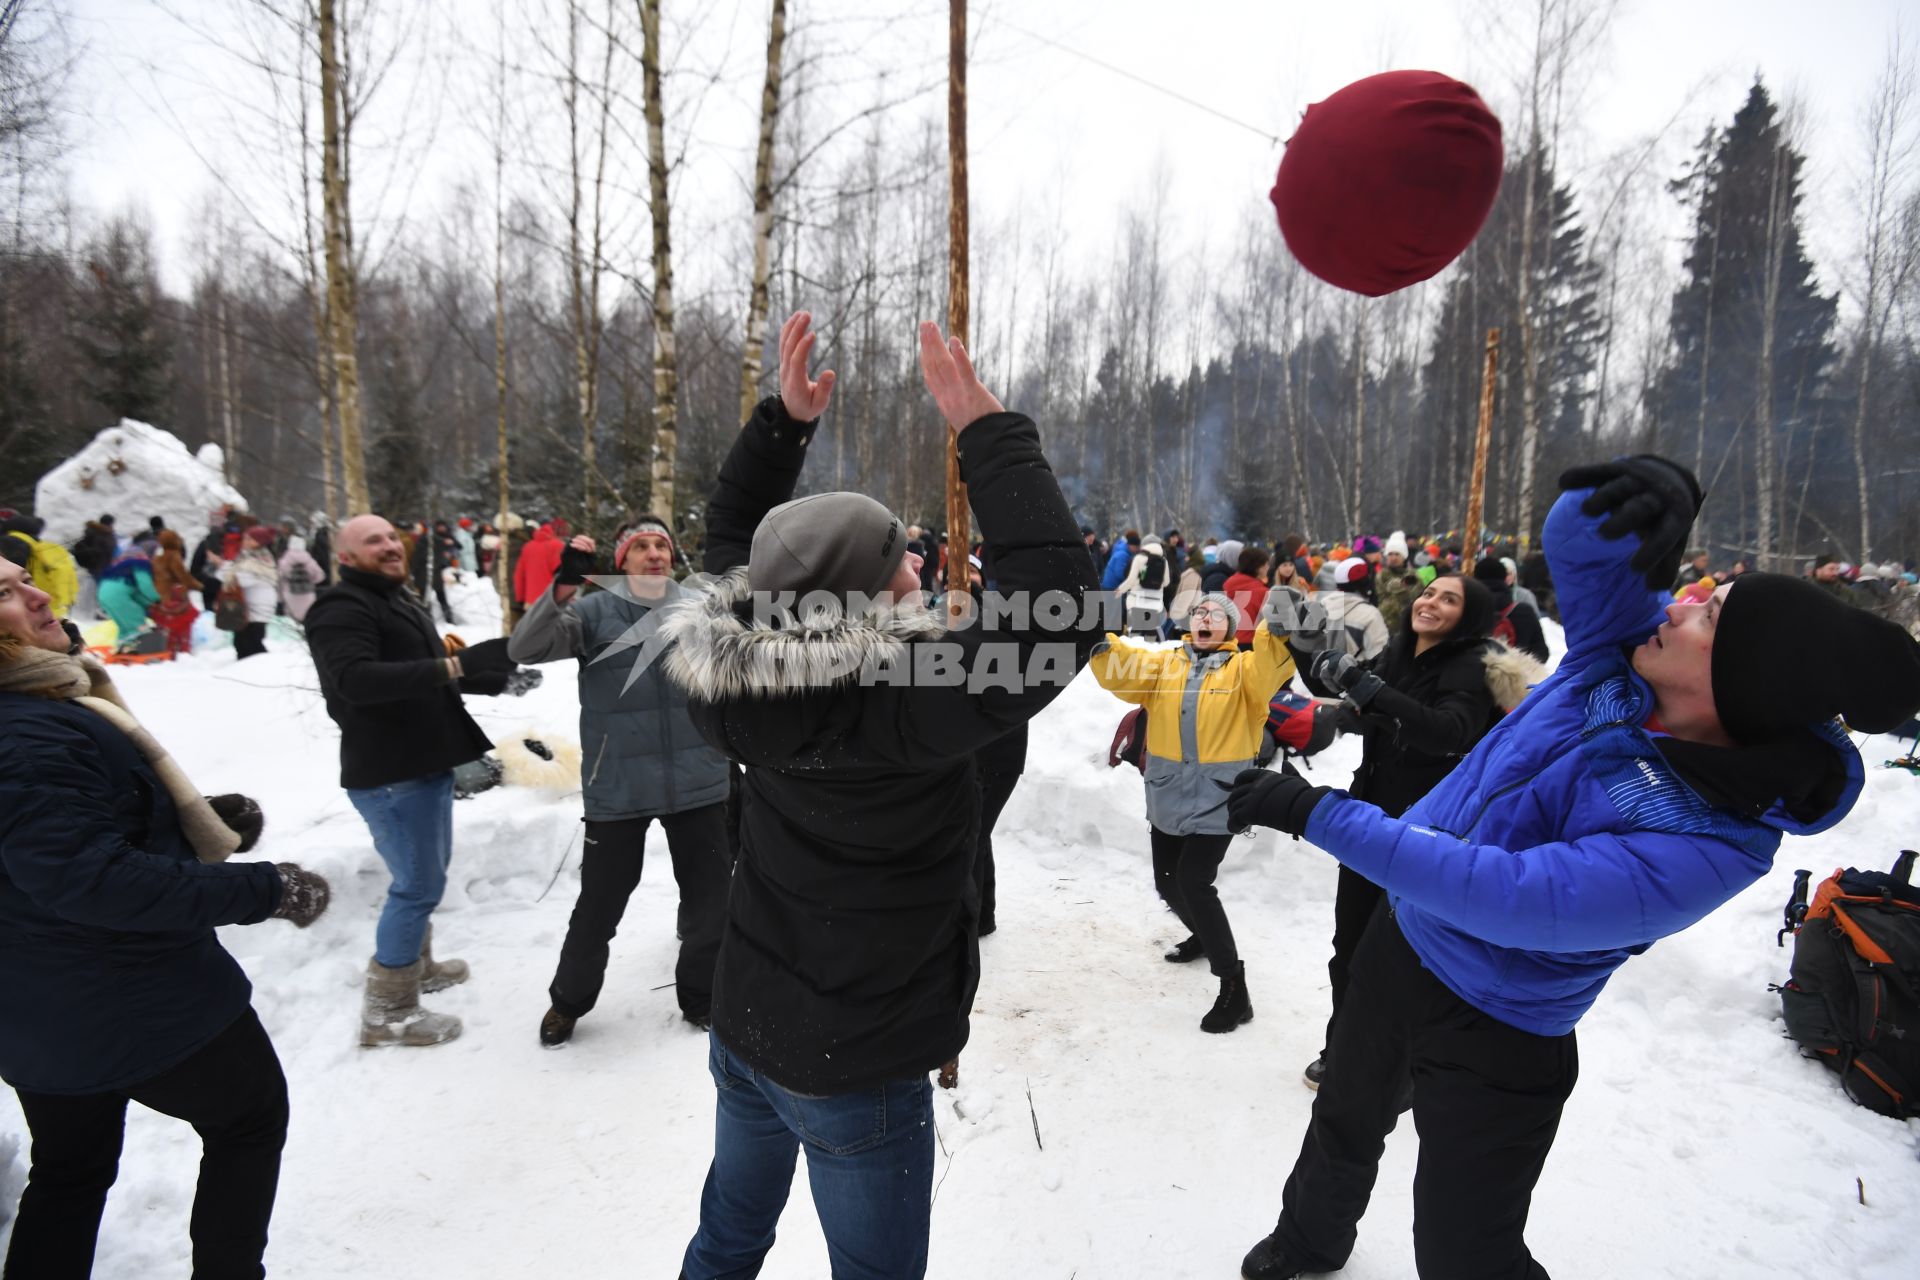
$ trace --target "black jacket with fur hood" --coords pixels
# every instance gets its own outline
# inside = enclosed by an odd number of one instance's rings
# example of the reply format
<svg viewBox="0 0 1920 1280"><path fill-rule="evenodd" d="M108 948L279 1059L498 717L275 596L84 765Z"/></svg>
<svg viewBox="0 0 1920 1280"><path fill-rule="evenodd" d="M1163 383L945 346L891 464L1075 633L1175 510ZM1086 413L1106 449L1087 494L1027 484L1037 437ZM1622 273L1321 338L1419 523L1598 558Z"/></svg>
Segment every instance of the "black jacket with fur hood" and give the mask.
<svg viewBox="0 0 1920 1280"><path fill-rule="evenodd" d="M722 576L702 599L679 607L662 629L668 673L690 692L693 722L708 741L744 766L739 850L713 991L714 1030L733 1051L785 1088L816 1095L848 1093L932 1070L962 1050L978 979L977 896L971 873L980 808L972 753L1027 721L1055 697L1086 660L1099 629L946 628L940 616L905 601L836 619L756 620L744 572L753 533L766 511L791 498L815 424L794 422L775 396L757 407L722 467L708 516L707 571ZM959 437L960 465L983 536L995 546L1001 594L1061 592L1073 607L1097 586L1083 543L1029 418L1002 412L972 423ZM1010 689L998 683L1043 662L1053 664L1049 679ZM994 677L994 688L980 680L920 679L934 669Z"/></svg>

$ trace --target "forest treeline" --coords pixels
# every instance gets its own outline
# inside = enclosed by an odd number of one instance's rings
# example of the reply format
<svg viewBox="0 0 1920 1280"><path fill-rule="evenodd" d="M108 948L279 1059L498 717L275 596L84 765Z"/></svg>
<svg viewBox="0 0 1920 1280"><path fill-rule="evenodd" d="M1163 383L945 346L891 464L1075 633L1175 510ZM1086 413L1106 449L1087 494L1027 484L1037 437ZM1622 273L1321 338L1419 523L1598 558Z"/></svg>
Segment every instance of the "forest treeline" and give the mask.
<svg viewBox="0 0 1920 1280"><path fill-rule="evenodd" d="M704 493L752 395L773 390L768 318L810 308L841 387L804 484L867 491L922 524L942 524L944 453L914 361L913 321L944 315L947 260L946 154L939 97L846 102L781 0L771 0L754 207L740 210L738 268L671 287L670 175L697 138L674 135L677 89L656 0L531 3L551 36L531 52L462 45L490 170L393 229L353 227L354 120L384 87L366 66L407 38L390 6L334 20L332 0L235 0L283 56L233 92L273 92L299 192L290 230L217 209L164 288L154 236L135 212L77 209L57 195L73 126L62 105L75 48L57 21L18 29L0 52L8 215L0 278L0 505L30 507L34 479L120 415L226 447L230 477L265 518L352 506L351 457L363 457L366 501L396 519L495 514L504 490L513 511L589 524L663 504L697 534ZM1528 64L1503 102L1509 167L1487 227L1454 267L1424 286L1376 301L1332 291L1294 264L1262 203L1224 201L1204 265L1174 251L1163 189L1120 207L1103 253L1030 215L973 228L973 350L1004 401L1035 416L1080 518L1106 535L1127 526L1245 537L1456 531L1464 514L1488 329L1500 330L1486 523L1505 537L1537 534L1561 467L1602 454L1658 451L1693 466L1708 491L1701 534L1720 556L1904 558L1920 550L1920 183L1914 167L1913 70L1906 50L1864 51L1860 157L1820 157L1850 175L1858 235L1844 262L1814 262L1804 231L1809 159L1789 111L1759 76L1705 129L1677 174L1624 165L1573 182L1555 86L1591 41L1597 5L1534 0ZM557 130L569 145L528 184L510 180L531 129ZM1669 225L1686 227L1678 274L1663 270Z"/></svg>

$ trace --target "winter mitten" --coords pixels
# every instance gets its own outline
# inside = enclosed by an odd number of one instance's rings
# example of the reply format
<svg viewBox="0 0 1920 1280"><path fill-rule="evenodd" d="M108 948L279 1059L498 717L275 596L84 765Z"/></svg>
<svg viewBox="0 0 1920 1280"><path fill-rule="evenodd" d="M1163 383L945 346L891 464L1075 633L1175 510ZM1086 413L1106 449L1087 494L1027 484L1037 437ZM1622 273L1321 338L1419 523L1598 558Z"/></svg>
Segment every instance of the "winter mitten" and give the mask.
<svg viewBox="0 0 1920 1280"><path fill-rule="evenodd" d="M256 845L264 827L264 815L255 801L244 795L230 793L206 798L207 802L221 821L241 838L236 852L250 852Z"/></svg>
<svg viewBox="0 0 1920 1280"><path fill-rule="evenodd" d="M1317 804L1332 789L1313 786L1297 775L1248 768L1238 774L1233 784L1215 783L1228 791L1228 821L1231 831L1242 832L1256 825L1268 826L1298 837L1302 835Z"/></svg>
<svg viewBox="0 0 1920 1280"><path fill-rule="evenodd" d="M587 577L594 569L594 553L578 549L569 545L563 551L555 581L556 585L577 586L585 582Z"/></svg>
<svg viewBox="0 0 1920 1280"><path fill-rule="evenodd" d="M1597 531L1603 538L1616 539L1633 532L1642 542L1629 564L1643 575L1650 589L1669 590L1677 576L1691 527L1702 501L1702 492L1694 475L1678 463L1646 453L1601 464L1571 468L1562 474L1558 483L1563 490L1593 489L1580 508L1586 516L1607 515Z"/></svg>
<svg viewBox="0 0 1920 1280"><path fill-rule="evenodd" d="M461 670L467 676L499 675L503 677L515 670L517 665L508 654L505 638L496 637L467 647L459 655Z"/></svg>
<svg viewBox="0 0 1920 1280"><path fill-rule="evenodd" d="M321 875L291 863L280 863L275 865L282 878L282 897L270 916L289 920L300 928L307 928L325 911L330 901L330 885Z"/></svg>

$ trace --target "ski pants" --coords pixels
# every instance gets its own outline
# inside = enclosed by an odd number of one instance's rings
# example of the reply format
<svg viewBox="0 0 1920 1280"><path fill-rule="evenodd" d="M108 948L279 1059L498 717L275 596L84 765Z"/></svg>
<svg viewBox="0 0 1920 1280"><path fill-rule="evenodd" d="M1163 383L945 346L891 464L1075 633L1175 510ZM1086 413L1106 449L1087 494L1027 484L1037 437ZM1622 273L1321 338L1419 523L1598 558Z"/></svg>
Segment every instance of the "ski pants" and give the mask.
<svg viewBox="0 0 1920 1280"><path fill-rule="evenodd" d="M1215 886L1215 877L1233 838L1230 834L1176 835L1151 827L1151 850L1156 889L1183 924L1203 944L1211 973L1222 978L1237 973L1238 957L1233 933Z"/></svg>
<svg viewBox="0 0 1920 1280"><path fill-rule="evenodd" d="M5 1280L84 1280L91 1272L102 1213L118 1172L128 1100L192 1124L204 1146L190 1222L194 1280L257 1280L265 1274L262 1265L288 1123L287 1086L272 1044L251 1007L226 1029L183 1062L139 1084L101 1094L53 1095L17 1090L32 1138L31 1171L20 1202L5 1266Z"/></svg>
<svg viewBox="0 0 1920 1280"><path fill-rule="evenodd" d="M581 870L581 887L549 994L555 1010L576 1019L593 1010L603 985L612 942L631 895L641 880L646 836L653 817L586 822ZM678 920L680 946L675 975L678 1002L684 1015L703 1018L709 1015L730 871L730 860L725 803L718 803L657 818L666 834L673 871L680 893Z"/></svg>
<svg viewBox="0 0 1920 1280"><path fill-rule="evenodd" d="M1340 1270L1349 1259L1388 1135L1395 1126L1410 1069L1419 1151L1413 1187L1415 1256L1418 1274L1428 1280L1546 1280L1547 1272L1532 1257L1523 1239L1531 1197L1579 1071L1575 1035L1542 1037L1509 1026L1465 1003L1422 965L1384 903L1368 926L1355 956L1345 999L1335 1024L1327 1075L1314 1100L1310 1124L1285 1188L1276 1237L1309 1273Z"/></svg>

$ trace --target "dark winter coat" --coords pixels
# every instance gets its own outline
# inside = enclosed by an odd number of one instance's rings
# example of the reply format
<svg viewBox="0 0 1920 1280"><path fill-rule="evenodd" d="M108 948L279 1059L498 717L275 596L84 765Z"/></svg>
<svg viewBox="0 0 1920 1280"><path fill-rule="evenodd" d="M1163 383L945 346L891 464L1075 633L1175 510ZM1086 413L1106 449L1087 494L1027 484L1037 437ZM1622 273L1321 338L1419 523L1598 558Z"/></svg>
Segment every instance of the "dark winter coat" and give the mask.
<svg viewBox="0 0 1920 1280"><path fill-rule="evenodd" d="M306 616L305 627L329 714L341 730L341 786L361 789L432 776L481 757L492 745L466 711L457 687L448 682L444 645L424 609L402 584L365 571L341 566L338 584L321 592Z"/></svg>
<svg viewBox="0 0 1920 1280"><path fill-rule="evenodd" d="M1201 591L1206 594L1225 592L1227 580L1238 573L1237 566L1218 561L1205 567L1201 574Z"/></svg>
<svg viewBox="0 0 1920 1280"><path fill-rule="evenodd" d="M0 695L0 931L0 1076L18 1088L51 1094L90 1094L119 1089L162 1073L198 1051L247 1010L251 987L241 968L217 941L213 926L266 920L281 896L281 880L273 865L261 862L199 863L181 830L173 801L131 740L97 714L73 703L17 693Z"/></svg>
<svg viewBox="0 0 1920 1280"><path fill-rule="evenodd" d="M1371 669L1387 683L1372 699L1360 721L1364 738L1363 758L1348 789L1354 797L1374 804L1390 817L1398 817L1449 773L1501 716L1508 700L1517 703L1528 682L1544 677L1544 667L1521 676L1515 692L1507 673L1514 671L1514 652L1482 636L1449 639L1416 656L1411 628L1405 625ZM1505 679L1505 697L1496 698L1495 686Z"/></svg>
<svg viewBox="0 0 1920 1280"><path fill-rule="evenodd" d="M117 539L110 528L95 521L87 521L83 535L72 547L72 554L76 564L97 578L111 563L117 550Z"/></svg>
<svg viewBox="0 0 1920 1280"><path fill-rule="evenodd" d="M808 628L753 623L744 567L754 529L767 510L791 497L815 426L789 419L777 397L758 406L723 466L709 510L707 569L729 575L698 604L675 612L661 632L672 644L668 673L694 693L693 720L706 739L743 764L741 842L713 993L714 1029L728 1047L786 1088L813 1094L844 1093L926 1073L962 1050L978 978L977 895L972 873L980 806L973 753L1007 736L1049 703L1083 662L1098 632L946 631L938 615L901 603ZM1094 573L1030 419L1003 412L971 424L959 437L960 464L983 535L995 548L1003 593L1059 591L1076 601L1095 588ZM1050 681L979 690L925 682L861 682L863 665L908 672L939 656L974 674L1011 655L1023 671L1038 657L1059 662Z"/></svg>
<svg viewBox="0 0 1920 1280"><path fill-rule="evenodd" d="M679 584L669 582L663 600L652 602L630 596L622 585L557 604L552 588L542 595L509 637L508 653L516 662L539 663L578 657L584 815L590 821L610 821L677 813L726 801L731 765L696 730L687 712L688 693L666 677L656 630L666 609L691 598Z"/></svg>
<svg viewBox="0 0 1920 1280"><path fill-rule="evenodd" d="M1533 607L1514 599L1511 585L1488 583L1489 588L1494 597L1497 627L1499 618L1503 617L1511 626L1514 634L1513 647L1540 662L1545 662L1548 657L1548 649L1537 611Z"/></svg>

